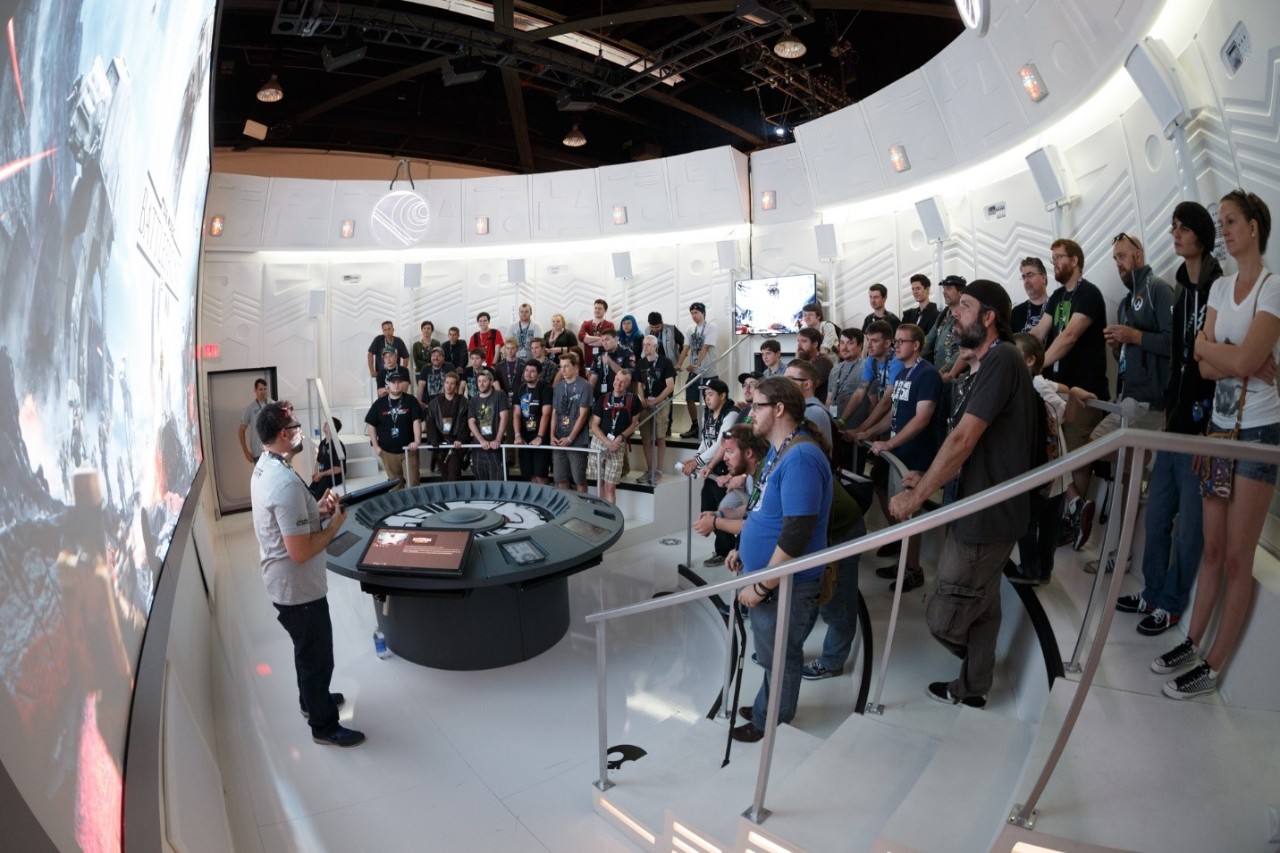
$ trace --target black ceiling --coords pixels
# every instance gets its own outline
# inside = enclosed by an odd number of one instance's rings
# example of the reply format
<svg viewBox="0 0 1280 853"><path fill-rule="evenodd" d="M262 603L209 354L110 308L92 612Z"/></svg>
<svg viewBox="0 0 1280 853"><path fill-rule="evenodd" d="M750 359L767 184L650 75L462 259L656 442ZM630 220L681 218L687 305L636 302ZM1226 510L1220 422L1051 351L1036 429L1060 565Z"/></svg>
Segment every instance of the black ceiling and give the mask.
<svg viewBox="0 0 1280 853"><path fill-rule="evenodd" d="M601 166L728 145L746 152L792 140L790 127L861 99L921 66L961 33L954 0L709 0L700 3L649 0L619 9L619 0L568 0L547 8L513 0L493 1L495 23L455 11L460 5L368 0L363 6L324 0L221 0L214 91L214 144L220 148L277 147L364 152L452 162L522 173ZM550 40L549 35L574 33L656 62L683 78L675 86ZM449 58L458 74L467 70L463 55L487 72L478 81L445 86L441 68ZM781 60L770 50L788 28L809 48L801 59ZM276 103L261 103L255 94L273 73L277 75L285 97ZM362 46L366 54L352 63L326 72L322 48L339 57ZM561 143L576 120L588 142L577 149ZM251 119L270 128L264 141L244 136L245 122ZM551 31L520 31L522 15L551 23ZM561 111L558 102L595 103L584 112ZM759 25L738 17L752 8ZM472 9L488 3L452 0Z"/></svg>

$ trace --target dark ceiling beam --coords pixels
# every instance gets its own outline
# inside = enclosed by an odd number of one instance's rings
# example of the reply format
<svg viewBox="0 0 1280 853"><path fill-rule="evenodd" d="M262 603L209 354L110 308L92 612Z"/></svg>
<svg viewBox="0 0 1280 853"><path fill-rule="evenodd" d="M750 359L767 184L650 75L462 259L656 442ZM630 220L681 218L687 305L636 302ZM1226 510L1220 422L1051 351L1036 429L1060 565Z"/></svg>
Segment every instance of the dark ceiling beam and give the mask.
<svg viewBox="0 0 1280 853"><path fill-rule="evenodd" d="M426 73L440 70L446 60L445 56L435 58L398 71L357 87L320 103L281 122L292 127L304 123L337 107L379 91L400 82L416 78Z"/></svg>
<svg viewBox="0 0 1280 853"><path fill-rule="evenodd" d="M703 0L694 2L609 13L604 15L568 21L528 32L519 33L518 37L530 40L542 40L572 33L590 34L590 31L630 23L641 23L675 17L722 14L734 11L736 0ZM953 3L934 3L927 0L814 0L811 4L812 10L861 11L911 15L959 20L958 11Z"/></svg>
<svg viewBox="0 0 1280 853"><path fill-rule="evenodd" d="M669 108L679 110L719 128L733 134L755 146L762 146L766 144L766 140L742 128L735 124L657 89L648 89L641 93L641 96L655 101Z"/></svg>
<svg viewBox="0 0 1280 853"><path fill-rule="evenodd" d="M520 75L515 69L502 68L502 76L507 102L510 113L512 129L521 168L526 173L534 171L534 165Z"/></svg>

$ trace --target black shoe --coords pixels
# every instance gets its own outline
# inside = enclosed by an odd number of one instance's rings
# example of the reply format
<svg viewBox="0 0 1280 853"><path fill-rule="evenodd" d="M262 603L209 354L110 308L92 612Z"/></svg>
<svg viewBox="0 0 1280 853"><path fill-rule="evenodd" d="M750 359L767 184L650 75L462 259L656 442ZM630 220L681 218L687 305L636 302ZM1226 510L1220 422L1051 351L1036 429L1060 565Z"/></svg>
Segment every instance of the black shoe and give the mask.
<svg viewBox="0 0 1280 853"><path fill-rule="evenodd" d="M1077 551L1082 550L1092 532L1093 521L1096 509L1094 500L1085 500L1080 511L1079 526L1073 544L1073 549Z"/></svg>
<svg viewBox="0 0 1280 853"><path fill-rule="evenodd" d="M745 705L738 708L738 714L743 720L751 721L753 717L753 706L749 705Z"/></svg>
<svg viewBox="0 0 1280 853"><path fill-rule="evenodd" d="M987 702L986 698L981 696L959 697L952 696L947 682L935 682L928 685L927 694L931 699L942 703L954 705L961 704L975 708L984 708Z"/></svg>
<svg viewBox="0 0 1280 853"><path fill-rule="evenodd" d="M903 593L908 593L924 585L924 572L920 569L908 567L904 575L904 580ZM890 586L890 593L896 590L897 581L895 580Z"/></svg>
<svg viewBox="0 0 1280 853"><path fill-rule="evenodd" d="M887 544L876 551L876 556L884 557L898 555L901 550L901 540Z"/></svg>
<svg viewBox="0 0 1280 853"><path fill-rule="evenodd" d="M712 556L704 560L702 564L707 567L713 567L723 565L725 562L725 556L717 554L713 554Z"/></svg>
<svg viewBox="0 0 1280 853"><path fill-rule="evenodd" d="M336 707L342 707L345 702L344 694L335 692L329 694ZM304 718L309 718L309 711L305 708L300 707L300 712Z"/></svg>
<svg viewBox="0 0 1280 853"><path fill-rule="evenodd" d="M699 432L697 428L692 428L688 430L679 434L679 437L683 439L690 439L698 437Z"/></svg>
<svg viewBox="0 0 1280 853"><path fill-rule="evenodd" d="M880 578L894 580L897 576L897 565L891 565L878 568L875 571L876 576Z"/></svg>
<svg viewBox="0 0 1280 853"><path fill-rule="evenodd" d="M751 721L731 729L731 736L733 740L746 743L752 743L760 741L764 736L764 732L756 727Z"/></svg>
<svg viewBox="0 0 1280 853"><path fill-rule="evenodd" d="M313 742L323 745L331 745L346 748L354 747L364 742L367 737L361 732L340 727L335 731L326 735L313 734Z"/></svg>
<svg viewBox="0 0 1280 853"><path fill-rule="evenodd" d="M1150 603L1146 602L1141 594L1134 594L1118 597L1115 609L1119 612L1144 614L1152 612L1154 609Z"/></svg>

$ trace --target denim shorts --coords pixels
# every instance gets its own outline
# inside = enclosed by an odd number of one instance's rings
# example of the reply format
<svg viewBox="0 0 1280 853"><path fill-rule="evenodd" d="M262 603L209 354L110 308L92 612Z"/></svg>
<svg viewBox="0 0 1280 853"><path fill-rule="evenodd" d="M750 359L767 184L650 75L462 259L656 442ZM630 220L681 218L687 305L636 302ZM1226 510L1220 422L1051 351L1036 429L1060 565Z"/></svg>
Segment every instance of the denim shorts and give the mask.
<svg viewBox="0 0 1280 853"><path fill-rule="evenodd" d="M1238 459L1235 470L1239 476L1273 485L1277 482L1277 465L1252 460ZM1280 422L1253 428L1242 429L1237 440L1253 443L1275 445L1280 445Z"/></svg>

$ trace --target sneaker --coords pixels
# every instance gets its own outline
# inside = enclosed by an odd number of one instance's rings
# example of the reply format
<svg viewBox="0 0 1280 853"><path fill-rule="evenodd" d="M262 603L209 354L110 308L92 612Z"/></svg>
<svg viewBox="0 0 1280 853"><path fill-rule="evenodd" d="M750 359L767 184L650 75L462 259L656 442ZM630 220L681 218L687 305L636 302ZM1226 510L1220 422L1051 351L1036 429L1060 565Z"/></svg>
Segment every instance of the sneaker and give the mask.
<svg viewBox="0 0 1280 853"><path fill-rule="evenodd" d="M342 727L338 727L334 732L326 735L313 734L313 742L323 745L331 745L346 748L357 746L365 741L366 736L361 732Z"/></svg>
<svg viewBox="0 0 1280 853"><path fill-rule="evenodd" d="M898 568L896 564L877 568L875 571L876 576L883 579L896 579Z"/></svg>
<svg viewBox="0 0 1280 853"><path fill-rule="evenodd" d="M1093 520L1096 508L1093 500L1085 500L1080 510L1079 525L1073 543L1073 549L1077 551L1081 550L1087 542L1092 532Z"/></svg>
<svg viewBox="0 0 1280 853"><path fill-rule="evenodd" d="M1216 674L1212 671L1207 663L1202 663L1178 677L1165 683L1163 687L1163 693L1168 697L1174 699L1185 699L1216 692L1218 684Z"/></svg>
<svg viewBox="0 0 1280 853"><path fill-rule="evenodd" d="M656 486L660 484L663 476L660 471L652 471L649 480L649 485Z"/></svg>
<svg viewBox="0 0 1280 853"><path fill-rule="evenodd" d="M1145 601L1142 595L1138 594L1132 594L1119 597L1116 604L1116 608L1117 612L1146 614L1152 612L1154 609L1150 603Z"/></svg>
<svg viewBox="0 0 1280 853"><path fill-rule="evenodd" d="M1170 613L1161 608L1155 608L1145 619L1141 620L1137 626L1137 632L1147 636L1153 636L1158 635L1179 622L1180 615Z"/></svg>
<svg viewBox="0 0 1280 853"><path fill-rule="evenodd" d="M695 427L694 427L679 434L679 438L686 439L690 439L698 437L700 431Z"/></svg>
<svg viewBox="0 0 1280 853"><path fill-rule="evenodd" d="M745 705L738 708L738 715L743 719L748 721L752 720L754 710L752 705Z"/></svg>
<svg viewBox="0 0 1280 853"><path fill-rule="evenodd" d="M1087 562L1083 568L1084 572L1090 574L1096 574L1101 560L1096 559ZM1107 574L1113 573L1115 568L1115 552L1111 552L1108 557L1105 570ZM1126 562L1126 572L1131 568L1132 562L1132 552Z"/></svg>
<svg viewBox="0 0 1280 853"><path fill-rule="evenodd" d="M908 593L924 585L924 574L921 569L908 567L904 575L904 583L903 592ZM890 586L890 593L896 590L897 581L895 580Z"/></svg>
<svg viewBox="0 0 1280 853"><path fill-rule="evenodd" d="M751 721L744 724L733 728L730 733L733 740L748 743L752 743L760 741L764 736L764 732L756 727Z"/></svg>
<svg viewBox="0 0 1280 853"><path fill-rule="evenodd" d="M821 680L840 676L843 672L843 668L833 669L829 669L818 660L813 661L804 665L801 672L802 678L806 680Z"/></svg>
<svg viewBox="0 0 1280 853"><path fill-rule="evenodd" d="M1199 648L1188 638L1170 651L1156 658L1151 665L1152 671L1159 674L1166 674L1195 663L1199 660Z"/></svg>
<svg viewBox="0 0 1280 853"><path fill-rule="evenodd" d="M934 682L928 685L927 694L931 699L942 703L954 705L963 704L968 707L977 708L984 708L987 701L985 696L956 697L950 693L948 682Z"/></svg>
<svg viewBox="0 0 1280 853"><path fill-rule="evenodd" d="M717 554L714 554L703 561L702 566L711 567L723 565L725 562L725 556Z"/></svg>
<svg viewBox="0 0 1280 853"><path fill-rule="evenodd" d="M642 485L652 485L651 478L652 472L647 471L639 475L636 479L635 483Z"/></svg>
<svg viewBox="0 0 1280 853"><path fill-rule="evenodd" d="M329 694L331 699L338 708L342 707L345 702L345 696L341 693L334 692ZM300 713L305 718L309 718L309 710L304 707L300 707Z"/></svg>

